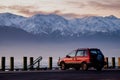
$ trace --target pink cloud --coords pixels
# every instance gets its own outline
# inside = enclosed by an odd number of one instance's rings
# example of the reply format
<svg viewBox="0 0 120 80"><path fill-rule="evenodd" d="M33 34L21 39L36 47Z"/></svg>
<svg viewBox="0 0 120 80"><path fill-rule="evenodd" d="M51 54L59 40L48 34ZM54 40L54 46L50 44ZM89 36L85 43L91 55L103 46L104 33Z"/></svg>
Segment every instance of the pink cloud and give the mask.
<svg viewBox="0 0 120 80"><path fill-rule="evenodd" d="M116 10L120 10L120 2L109 2L109 0L106 4L106 2L101 2L93 1L89 1L88 4L89 5L98 9L106 9L111 10L112 9Z"/></svg>
<svg viewBox="0 0 120 80"><path fill-rule="evenodd" d="M8 7L4 6L0 6L0 9L6 9Z"/></svg>
<svg viewBox="0 0 120 80"><path fill-rule="evenodd" d="M46 11L34 10L35 8L33 6L17 6L17 5L14 5L14 6L0 6L0 9L4 9L7 8L8 9L14 10L17 11L19 13L27 16L32 16L36 14L57 14L57 15L60 15L66 18L79 18L79 17L85 17L85 16L96 16L96 14L83 14L83 15L82 14L75 14L75 13L62 13L60 10L56 10L51 12L45 12ZM33 11L34 10L34 11Z"/></svg>
<svg viewBox="0 0 120 80"><path fill-rule="evenodd" d="M71 1L66 1L67 5L74 6L72 7L82 8L86 6L84 2L74 1L75 0Z"/></svg>

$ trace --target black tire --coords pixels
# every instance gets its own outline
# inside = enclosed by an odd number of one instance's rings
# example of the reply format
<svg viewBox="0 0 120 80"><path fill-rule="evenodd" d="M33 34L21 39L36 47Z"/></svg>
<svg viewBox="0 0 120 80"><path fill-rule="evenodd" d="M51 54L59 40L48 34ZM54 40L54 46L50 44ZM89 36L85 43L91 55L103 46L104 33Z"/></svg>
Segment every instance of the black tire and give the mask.
<svg viewBox="0 0 120 80"><path fill-rule="evenodd" d="M61 65L60 69L61 67L61 70L66 70L66 66L64 62L62 62Z"/></svg>
<svg viewBox="0 0 120 80"><path fill-rule="evenodd" d="M100 64L98 64L98 66L96 68L97 71L101 71L103 66Z"/></svg>
<svg viewBox="0 0 120 80"><path fill-rule="evenodd" d="M88 70L88 66L87 63L83 63L81 64L81 68L83 71L87 71Z"/></svg>

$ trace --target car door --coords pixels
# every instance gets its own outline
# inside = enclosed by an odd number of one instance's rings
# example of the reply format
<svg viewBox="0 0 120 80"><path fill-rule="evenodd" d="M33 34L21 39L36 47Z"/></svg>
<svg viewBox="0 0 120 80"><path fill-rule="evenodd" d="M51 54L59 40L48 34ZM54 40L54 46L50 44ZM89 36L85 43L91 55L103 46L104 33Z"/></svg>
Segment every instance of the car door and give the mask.
<svg viewBox="0 0 120 80"><path fill-rule="evenodd" d="M67 55L66 56L65 62L69 64L74 64L75 62L75 60L76 50L73 51Z"/></svg>
<svg viewBox="0 0 120 80"><path fill-rule="evenodd" d="M88 62L89 59L88 54L86 50L78 50L76 54L76 63L79 64L83 62Z"/></svg>
<svg viewBox="0 0 120 80"><path fill-rule="evenodd" d="M104 62L104 57L102 53L99 49L92 49L90 50L91 58L91 62L96 63L100 62Z"/></svg>

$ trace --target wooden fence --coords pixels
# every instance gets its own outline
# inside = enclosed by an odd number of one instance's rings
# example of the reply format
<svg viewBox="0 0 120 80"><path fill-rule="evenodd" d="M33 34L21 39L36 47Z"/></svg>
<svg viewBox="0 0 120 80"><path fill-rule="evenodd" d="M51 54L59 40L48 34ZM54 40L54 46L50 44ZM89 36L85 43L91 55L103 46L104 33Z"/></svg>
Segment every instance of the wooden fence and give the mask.
<svg viewBox="0 0 120 80"><path fill-rule="evenodd" d="M33 62L35 61L33 57L30 57L29 60L30 61L28 66L28 60L27 62L28 58L29 57L23 57L23 68L19 70L28 70L41 69L40 64L41 58L37 59L39 58L35 59L39 61ZM105 64L104 68L106 69L110 68L108 69L112 68L112 69L116 68L120 68L120 57L118 57L117 66L116 63L116 58L114 57L111 58L105 57L106 66ZM1 68L0 70L2 71L5 71L6 69L6 57L1 57L1 66L0 64ZM12 71L17 70L14 66L15 66L14 63L15 59L14 61L14 57L10 57L10 68L8 70ZM53 63L53 58L51 57L49 57L48 61L48 65L49 65L47 69L50 69L51 71ZM37 68L35 68L33 67L35 63L36 64L37 62L38 64ZM111 59L111 61L108 60ZM111 64L112 65L109 64L110 62Z"/></svg>

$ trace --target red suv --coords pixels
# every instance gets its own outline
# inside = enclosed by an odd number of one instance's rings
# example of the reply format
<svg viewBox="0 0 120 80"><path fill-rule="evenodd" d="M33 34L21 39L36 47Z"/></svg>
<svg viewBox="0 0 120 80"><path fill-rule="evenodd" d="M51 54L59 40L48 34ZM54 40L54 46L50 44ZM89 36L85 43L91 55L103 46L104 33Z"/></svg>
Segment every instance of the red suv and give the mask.
<svg viewBox="0 0 120 80"><path fill-rule="evenodd" d="M103 68L105 64L104 60L104 56L100 50L101 49L93 48L80 48L82 49L78 49L73 51L67 55L66 56L65 58L62 58L58 60L58 67L59 65L62 70L63 70L71 68L76 68L74 69L79 70L81 68L83 70L88 70L88 68L93 67L97 70L99 71L103 69L101 68Z"/></svg>

